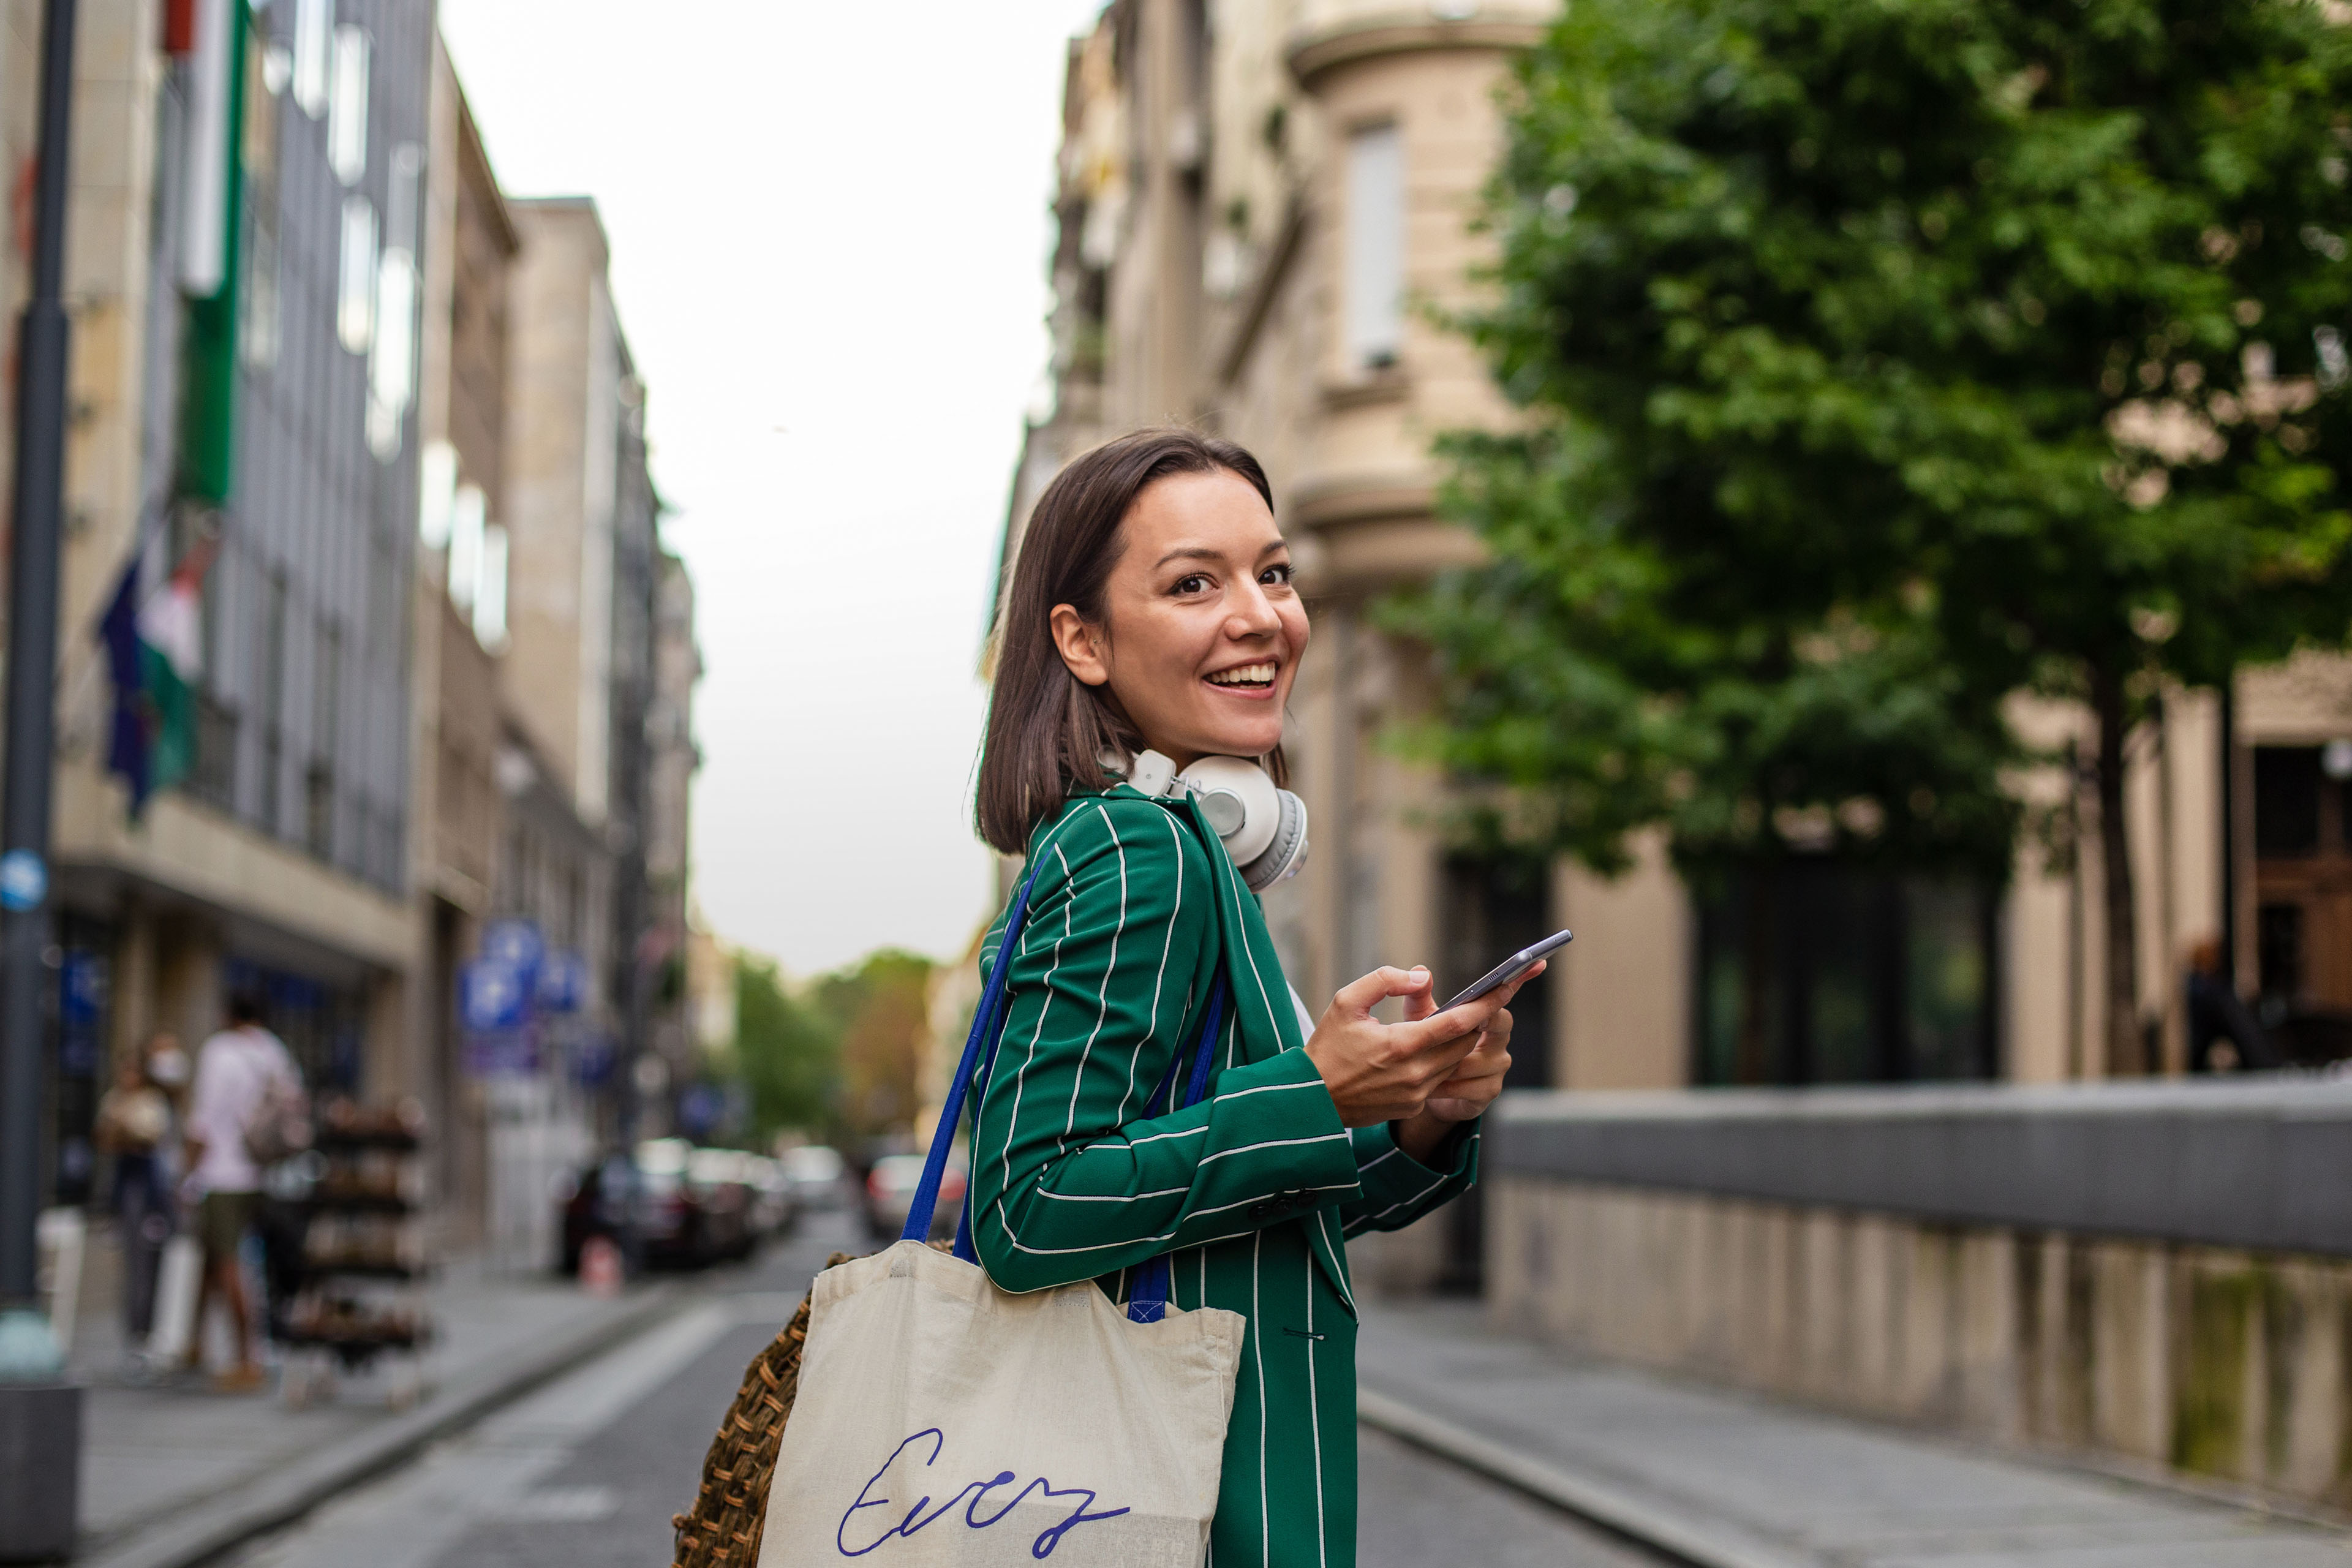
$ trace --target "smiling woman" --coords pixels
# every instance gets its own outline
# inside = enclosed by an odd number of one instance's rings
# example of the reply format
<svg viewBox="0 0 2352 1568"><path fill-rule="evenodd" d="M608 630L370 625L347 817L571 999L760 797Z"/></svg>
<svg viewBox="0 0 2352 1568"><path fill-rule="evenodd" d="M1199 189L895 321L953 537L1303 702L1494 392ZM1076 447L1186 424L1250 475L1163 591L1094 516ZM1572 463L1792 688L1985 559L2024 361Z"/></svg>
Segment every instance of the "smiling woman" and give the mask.
<svg viewBox="0 0 2352 1568"><path fill-rule="evenodd" d="M1292 585L1288 549L1273 521L1269 482L1254 457L1236 446L1184 431L1143 431L1107 445L1074 463L1040 499L1025 535L1003 617L976 807L981 835L1003 854L1024 854L1034 829L1076 791L1091 792L1105 784L1104 759L1134 756L1152 735L1180 769L1205 753L1264 758L1279 784L1286 771L1280 750L1283 706L1309 634L1303 605Z"/></svg>
<svg viewBox="0 0 2352 1568"><path fill-rule="evenodd" d="M1378 970L1341 990L1317 1020L1287 986L1243 865L1259 852L1196 780L1281 778L1284 708L1310 635L1263 468L1242 448L1177 428L1124 436L1074 460L1039 499L1021 548L1004 612L977 805L982 836L1003 853L1026 855L1025 923L1008 942L1011 910L982 943L982 972L1004 988L1001 1060L982 1087L971 1144L970 1240L996 1287L1023 1293L1092 1280L1114 1300L1233 1311L1247 1323L1211 1537L1211 1562L1342 1568L1355 1560L1355 1322L1345 1238L1411 1224L1475 1181L1479 1121L1507 1071L1511 986L1440 1014L1426 968ZM1400 997L1403 1022L1382 1023L1371 1008ZM1193 1097L1174 1108L1180 1068Z"/></svg>

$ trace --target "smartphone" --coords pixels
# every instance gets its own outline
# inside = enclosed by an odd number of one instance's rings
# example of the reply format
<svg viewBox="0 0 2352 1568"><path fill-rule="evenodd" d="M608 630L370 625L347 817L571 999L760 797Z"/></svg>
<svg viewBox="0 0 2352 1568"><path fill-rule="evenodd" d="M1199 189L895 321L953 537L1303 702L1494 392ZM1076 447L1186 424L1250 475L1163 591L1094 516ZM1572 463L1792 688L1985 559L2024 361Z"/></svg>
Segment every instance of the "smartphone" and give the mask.
<svg viewBox="0 0 2352 1568"><path fill-rule="evenodd" d="M1442 1011L1465 1004L1518 978L1538 963L1572 940L1573 931L1563 930L1512 955L1444 1004Z"/></svg>

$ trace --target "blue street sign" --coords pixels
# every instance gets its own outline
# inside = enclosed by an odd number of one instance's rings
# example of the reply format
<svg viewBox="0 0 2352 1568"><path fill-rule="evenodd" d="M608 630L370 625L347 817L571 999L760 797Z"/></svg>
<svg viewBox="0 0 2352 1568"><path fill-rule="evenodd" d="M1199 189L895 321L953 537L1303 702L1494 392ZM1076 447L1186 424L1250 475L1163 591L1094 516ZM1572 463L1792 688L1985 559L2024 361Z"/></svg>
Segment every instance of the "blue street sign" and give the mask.
<svg viewBox="0 0 2352 1568"><path fill-rule="evenodd" d="M507 963L519 973L529 976L537 970L544 954L544 942L536 922L527 918L506 918L491 921L484 930L481 940L481 954L484 959Z"/></svg>
<svg viewBox="0 0 2352 1568"><path fill-rule="evenodd" d="M458 975L458 1011L462 1026L469 1032L486 1032L518 1028L528 1020L530 992L525 974L510 963L486 957L463 965Z"/></svg>
<svg viewBox="0 0 2352 1568"><path fill-rule="evenodd" d="M706 1139L717 1129L727 1110L726 1096L719 1087L700 1082L689 1088L679 1097L676 1113L680 1129L693 1139Z"/></svg>
<svg viewBox="0 0 2352 1568"><path fill-rule="evenodd" d="M588 975L584 961L575 951L564 950L547 954L539 970L537 984L538 1005L547 1013L563 1015L579 1012L587 1001Z"/></svg>
<svg viewBox="0 0 2352 1568"><path fill-rule="evenodd" d="M46 866L41 857L30 848L17 848L0 856L0 906L11 911L26 911L38 907L45 898L48 880Z"/></svg>

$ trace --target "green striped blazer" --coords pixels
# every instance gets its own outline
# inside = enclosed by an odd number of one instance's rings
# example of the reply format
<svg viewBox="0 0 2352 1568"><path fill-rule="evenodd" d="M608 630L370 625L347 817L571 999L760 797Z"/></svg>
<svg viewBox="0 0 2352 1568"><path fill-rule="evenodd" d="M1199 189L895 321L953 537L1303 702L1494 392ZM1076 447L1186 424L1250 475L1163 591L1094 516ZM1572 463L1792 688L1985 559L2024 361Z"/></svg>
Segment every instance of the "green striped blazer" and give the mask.
<svg viewBox="0 0 2352 1568"><path fill-rule="evenodd" d="M1092 1279L1120 1301L1137 1265L1171 1253L1174 1306L1232 1309L1248 1321L1209 1559L1215 1568L1349 1568L1356 1557L1355 1315L1344 1238L1410 1224L1475 1181L1477 1129L1466 1123L1434 1170L1404 1154L1383 1126L1348 1131L1303 1047L1303 1013L1284 976L1258 907L1195 804L1159 801L1122 784L1073 800L1033 836L1028 863L1036 872L1022 941L1009 960L1007 1023L974 1127L970 1188L975 1247L993 1282L1010 1291L1029 1291ZM1208 1094L1185 1110L1146 1118L1145 1105L1177 1054L1197 1042L1221 964L1230 991ZM982 973L999 963L1003 917L982 942Z"/></svg>

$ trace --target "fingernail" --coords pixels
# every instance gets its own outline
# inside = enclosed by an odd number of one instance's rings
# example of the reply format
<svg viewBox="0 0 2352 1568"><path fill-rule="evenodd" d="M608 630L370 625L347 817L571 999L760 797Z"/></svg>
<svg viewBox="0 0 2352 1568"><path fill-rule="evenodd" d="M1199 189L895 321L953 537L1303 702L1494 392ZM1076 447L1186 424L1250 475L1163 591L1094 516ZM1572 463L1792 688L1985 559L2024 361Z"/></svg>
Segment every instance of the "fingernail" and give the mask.
<svg viewBox="0 0 2352 1568"><path fill-rule="evenodd" d="M1410 971L1411 976L1417 980L1425 978L1429 973L1425 966L1416 965Z"/></svg>

